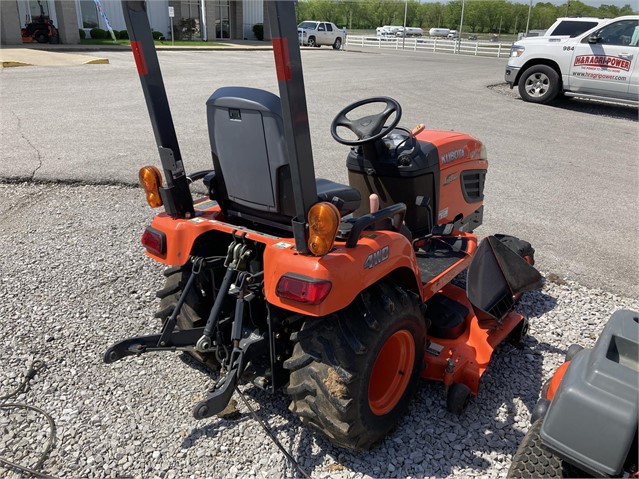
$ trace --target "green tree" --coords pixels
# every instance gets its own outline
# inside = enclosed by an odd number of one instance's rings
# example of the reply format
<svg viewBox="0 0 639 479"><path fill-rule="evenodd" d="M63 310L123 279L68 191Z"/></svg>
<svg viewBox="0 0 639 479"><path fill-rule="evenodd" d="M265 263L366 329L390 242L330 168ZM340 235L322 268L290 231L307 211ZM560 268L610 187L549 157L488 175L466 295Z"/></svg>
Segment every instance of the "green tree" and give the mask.
<svg viewBox="0 0 639 479"><path fill-rule="evenodd" d="M322 20L331 21L341 26L345 25L350 29L372 29L385 25L403 25L405 0L300 0L297 4L297 21L310 20ZM500 23L502 32L518 32L525 31L528 14L528 5L505 0L464 0L464 32L498 32ZM598 7L593 7L578 0L572 0L558 6L548 2L540 2L535 4L532 10L530 29L547 29L558 17L565 16L567 11L570 16L580 15L585 16L612 17L636 13L630 4L621 7L604 4ZM446 3L422 3L418 0L408 0L407 26L418 26L426 30L433 27L445 27L458 30L461 18L461 0L451 0Z"/></svg>

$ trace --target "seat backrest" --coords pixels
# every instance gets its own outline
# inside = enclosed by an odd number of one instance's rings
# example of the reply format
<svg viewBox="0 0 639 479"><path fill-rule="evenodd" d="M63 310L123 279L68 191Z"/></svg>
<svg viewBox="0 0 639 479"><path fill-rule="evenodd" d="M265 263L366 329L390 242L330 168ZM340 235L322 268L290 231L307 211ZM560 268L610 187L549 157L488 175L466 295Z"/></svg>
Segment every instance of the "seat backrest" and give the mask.
<svg viewBox="0 0 639 479"><path fill-rule="evenodd" d="M284 138L280 98L270 92L246 87L224 87L215 91L207 101L207 117L210 141L216 175L217 200L226 215L263 219L266 223L275 222L285 227L290 225L290 220L295 214L290 171Z"/></svg>

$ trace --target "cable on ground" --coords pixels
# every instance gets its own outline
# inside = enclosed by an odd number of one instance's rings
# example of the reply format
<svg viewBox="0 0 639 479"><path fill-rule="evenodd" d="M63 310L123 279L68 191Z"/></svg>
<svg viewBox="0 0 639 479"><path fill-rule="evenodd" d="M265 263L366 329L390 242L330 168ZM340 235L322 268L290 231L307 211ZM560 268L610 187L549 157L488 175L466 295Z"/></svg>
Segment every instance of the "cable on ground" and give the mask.
<svg viewBox="0 0 639 479"><path fill-rule="evenodd" d="M47 458L54 445L56 432L56 426L54 421L50 414L40 408L22 403L7 403L9 399L16 397L27 390L30 381L34 378L37 373L45 367L45 363L39 360L34 360L28 370L18 387L10 393L0 397L0 409L22 409L35 411L43 416L47 419L50 429L50 433L44 449L39 458L35 466L31 468L17 464L4 458L0 457L0 463L5 465L12 469L27 473L40 478L51 479L55 479L54 477L46 474L39 471Z"/></svg>

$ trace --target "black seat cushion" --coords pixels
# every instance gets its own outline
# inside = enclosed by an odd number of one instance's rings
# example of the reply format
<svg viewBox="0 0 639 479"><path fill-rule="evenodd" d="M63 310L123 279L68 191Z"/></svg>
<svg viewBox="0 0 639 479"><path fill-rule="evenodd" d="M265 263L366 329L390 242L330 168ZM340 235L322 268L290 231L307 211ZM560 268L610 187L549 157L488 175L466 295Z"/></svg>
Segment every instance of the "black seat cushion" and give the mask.
<svg viewBox="0 0 639 479"><path fill-rule="evenodd" d="M360 205L361 196L359 191L349 186L340 184L326 179L317 179L316 181L317 194L320 201L326 201L331 202L335 196L336 197L343 201L343 204L337 205L342 216L349 214L358 209Z"/></svg>

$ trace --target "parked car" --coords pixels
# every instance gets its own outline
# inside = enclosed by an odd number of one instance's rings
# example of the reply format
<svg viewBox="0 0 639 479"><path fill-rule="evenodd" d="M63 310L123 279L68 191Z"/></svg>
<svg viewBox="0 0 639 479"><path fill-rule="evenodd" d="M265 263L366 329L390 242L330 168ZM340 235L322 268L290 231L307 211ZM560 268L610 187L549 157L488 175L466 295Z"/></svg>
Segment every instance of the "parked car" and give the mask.
<svg viewBox="0 0 639 479"><path fill-rule="evenodd" d="M522 39L513 45L508 63L505 69L505 81L512 87L517 86L523 101L546 104L552 102L561 92L566 95L639 104L639 49L639 15L631 15L601 21L595 28L574 37L564 36L550 36Z"/></svg>
<svg viewBox="0 0 639 479"><path fill-rule="evenodd" d="M345 29L339 29L334 23L319 21L303 21L298 26L299 44L312 47L319 47L322 45L330 45L335 49L340 49L344 40L345 34Z"/></svg>

